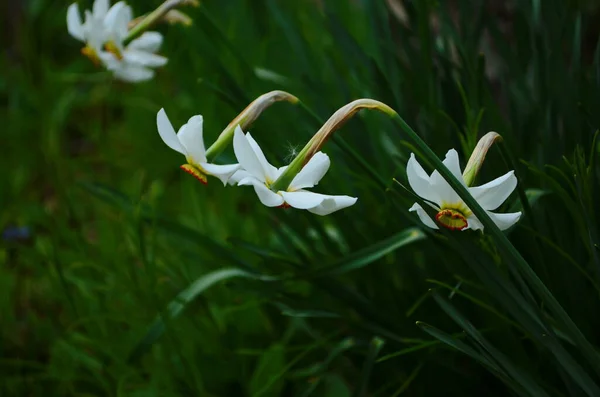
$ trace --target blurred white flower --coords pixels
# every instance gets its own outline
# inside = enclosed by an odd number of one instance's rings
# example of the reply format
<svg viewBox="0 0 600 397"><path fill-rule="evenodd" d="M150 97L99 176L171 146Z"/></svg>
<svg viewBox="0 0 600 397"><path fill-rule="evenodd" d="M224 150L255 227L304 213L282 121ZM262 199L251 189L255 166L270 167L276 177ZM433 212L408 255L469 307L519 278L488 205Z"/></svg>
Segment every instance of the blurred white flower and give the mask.
<svg viewBox="0 0 600 397"><path fill-rule="evenodd" d="M203 119L201 115L197 115L190 118L188 122L181 127L177 134L175 131L164 110L162 108L157 115L157 126L160 136L166 145L172 149L186 156L187 164L182 165L181 168L194 176L203 183L207 183L206 175L211 175L220 179L225 185L231 176L241 168L239 164L222 165L212 164L207 162L206 154L203 138Z"/></svg>
<svg viewBox="0 0 600 397"><path fill-rule="evenodd" d="M82 52L97 64L102 63L108 70L112 71L115 77L121 80L131 82L138 82L151 79L154 75L152 68L163 66L167 63L167 58L155 54L162 43L162 34L155 32L145 32L138 38L124 46L124 42L129 32L128 25L133 17L131 8L125 2L121 1L109 8L109 0L95 0L92 11L86 10L84 14L86 19L82 22L77 3L72 4L67 10L67 25L69 33L78 40L86 44Z"/></svg>
<svg viewBox="0 0 600 397"><path fill-rule="evenodd" d="M299 209L304 209L319 215L327 215L356 203L357 197L326 195L308 191L303 189L315 187L330 168L330 161L328 156L321 152L316 153L294 178L286 191L273 191L269 188L273 183L283 172L287 167L276 168L267 161L261 149L249 133L244 134L239 126L235 129L233 144L235 154L242 168L232 176L230 181L239 185L252 185L261 203L269 207L293 207Z"/></svg>
<svg viewBox="0 0 600 397"><path fill-rule="evenodd" d="M438 224L452 230L483 229L482 224L436 169L429 177L412 152L407 165L407 173L409 184L417 195L426 200L431 207L437 211L436 220ZM508 229L519 220L522 212L510 213L498 213L490 212L496 209L506 200L516 187L517 181L513 170L479 187L467 187L470 193L487 213L496 225L502 230ZM460 168L457 150L451 149L446 155L443 163L457 179L464 183ZM430 218L426 212L419 204L415 203L408 211L416 211L421 221L430 228L439 229L435 221Z"/></svg>

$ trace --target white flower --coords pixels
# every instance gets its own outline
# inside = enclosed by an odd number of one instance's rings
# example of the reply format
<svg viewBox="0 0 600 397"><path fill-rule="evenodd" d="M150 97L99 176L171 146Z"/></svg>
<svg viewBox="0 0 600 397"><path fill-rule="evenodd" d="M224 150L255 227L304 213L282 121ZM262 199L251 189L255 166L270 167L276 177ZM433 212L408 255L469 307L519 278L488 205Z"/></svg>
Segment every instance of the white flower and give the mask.
<svg viewBox="0 0 600 397"><path fill-rule="evenodd" d="M346 196L337 196L314 193L303 189L315 187L329 169L330 163L329 157L321 152L316 153L295 177L286 191L273 191L269 188L285 170L287 166L279 168L272 166L266 159L262 151L250 134L244 134L239 126L235 129L233 144L235 154L242 168L232 177L232 181L242 185L252 185L261 203L269 207L286 207L290 206L299 209L304 209L319 215L327 215L344 208L351 206L356 202L357 198Z"/></svg>
<svg viewBox="0 0 600 397"><path fill-rule="evenodd" d="M182 165L181 168L194 176L203 183L207 183L206 175L211 175L220 179L225 185L230 177L240 168L240 164L220 165L208 163L205 153L205 148L203 140L203 119L201 115L197 115L190 118L188 122L181 127L177 134L175 131L164 110L162 108L157 115L157 126L160 136L166 145L172 149L186 156L187 164Z"/></svg>
<svg viewBox="0 0 600 397"><path fill-rule="evenodd" d="M452 230L464 230L468 229L483 230L482 224L436 169L429 177L412 153L407 165L407 173L409 184L417 195L428 201L428 204L438 212L436 218L438 224ZM478 187L467 187L470 193L487 213L496 225L502 230L508 229L519 220L522 212L510 213L498 213L490 212L496 209L506 200L516 187L517 181L513 170L504 175ZM446 155L443 163L457 179L464 183L460 168L457 150L451 149ZM438 225L431 219L420 205L415 203L408 211L416 211L421 221L430 228L438 229Z"/></svg>
<svg viewBox="0 0 600 397"><path fill-rule="evenodd" d="M108 0L95 0L92 12L85 10L85 22L82 23L78 7L76 3L70 6L67 13L67 24L69 33L75 38L87 44L82 52L96 63L102 62L107 69L113 72L114 76L119 79L130 82L138 82L148 80L154 76L154 72L151 68L163 66L167 63L167 58L154 54L159 49L163 39L161 33L147 31L124 47L123 43L129 32L128 26L133 17L131 8L122 1L115 4L109 9Z"/></svg>

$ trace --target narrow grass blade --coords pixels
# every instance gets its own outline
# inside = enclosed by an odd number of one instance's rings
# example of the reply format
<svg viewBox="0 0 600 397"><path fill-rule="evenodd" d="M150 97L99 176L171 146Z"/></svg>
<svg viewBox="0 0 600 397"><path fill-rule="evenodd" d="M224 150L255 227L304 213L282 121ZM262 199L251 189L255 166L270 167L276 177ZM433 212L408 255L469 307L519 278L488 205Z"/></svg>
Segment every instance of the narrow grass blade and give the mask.
<svg viewBox="0 0 600 397"><path fill-rule="evenodd" d="M362 374L355 392L352 397L363 397L367 396L368 385L371 374L372 369L376 358L383 347L386 341L378 337L374 337L371 341L369 345L369 350L362 370Z"/></svg>

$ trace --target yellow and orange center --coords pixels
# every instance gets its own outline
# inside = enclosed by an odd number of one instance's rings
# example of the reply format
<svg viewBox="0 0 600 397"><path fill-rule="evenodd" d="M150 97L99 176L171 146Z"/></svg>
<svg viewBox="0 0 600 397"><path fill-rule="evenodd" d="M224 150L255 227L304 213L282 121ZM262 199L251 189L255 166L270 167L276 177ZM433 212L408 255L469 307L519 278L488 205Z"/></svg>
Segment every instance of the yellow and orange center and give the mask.
<svg viewBox="0 0 600 397"><path fill-rule="evenodd" d="M189 164L185 164L180 166L181 169L195 177L198 180L202 183L206 185L207 183L207 179L206 174L205 174L199 169Z"/></svg>
<svg viewBox="0 0 600 397"><path fill-rule="evenodd" d="M451 230L461 230L465 229L468 225L467 217L460 211L450 208L439 210L435 218L437 222L441 225Z"/></svg>

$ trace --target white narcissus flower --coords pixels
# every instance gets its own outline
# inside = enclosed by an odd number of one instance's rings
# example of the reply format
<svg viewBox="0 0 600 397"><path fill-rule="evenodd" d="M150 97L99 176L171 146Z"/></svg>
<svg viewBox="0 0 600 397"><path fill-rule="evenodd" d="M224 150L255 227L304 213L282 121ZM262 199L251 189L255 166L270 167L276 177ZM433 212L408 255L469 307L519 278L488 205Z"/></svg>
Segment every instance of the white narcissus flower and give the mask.
<svg viewBox="0 0 600 397"><path fill-rule="evenodd" d="M232 177L232 181L240 185L252 185L261 203L269 207L293 207L299 209L305 209L312 213L320 215L327 215L344 208L351 206L356 203L357 198L347 196L318 194L304 189L311 188L318 184L329 168L330 164L329 156L321 152L316 153L295 177L286 191L272 191L270 187L288 166L276 168L267 161L261 149L249 133L244 134L238 125L234 133L233 145L235 154L242 168Z"/></svg>
<svg viewBox="0 0 600 397"><path fill-rule="evenodd" d="M122 45L129 32L128 26L133 17L131 8L122 1L115 4L109 9L108 0L95 0L92 12L85 10L85 22L82 23L78 7L76 3L70 6L67 13L67 24L69 33L78 40L83 41L87 46L81 51L96 63L102 63L108 70L112 71L115 77L121 80L131 82L139 82L151 79L154 75L152 68L163 66L167 63L167 58L155 54L164 40L159 32L146 32L126 46Z"/></svg>
<svg viewBox="0 0 600 397"><path fill-rule="evenodd" d="M417 195L428 201L429 205L437 211L436 219L437 223L431 219L424 209L416 202L408 211L416 211L421 221L430 228L438 229L438 224L452 230L483 230L483 225L436 169L429 177L412 152L407 165L407 173L409 184ZM516 187L517 181L513 170L483 185L475 187L467 187L470 193L487 213L495 224L502 230L508 229L519 220L522 212L510 213L495 213L490 211L495 210L506 200ZM459 181L464 182L459 163L458 153L453 149L447 153L443 163Z"/></svg>
<svg viewBox="0 0 600 397"><path fill-rule="evenodd" d="M206 154L203 138L203 119L201 115L197 115L190 118L188 122L181 127L177 133L175 131L164 110L162 108L157 115L157 125L158 131L164 143L172 149L186 156L187 164L182 165L181 168L192 175L205 184L207 183L207 175L211 175L220 179L225 185L231 176L240 169L240 164L220 165L214 164L207 162Z"/></svg>

